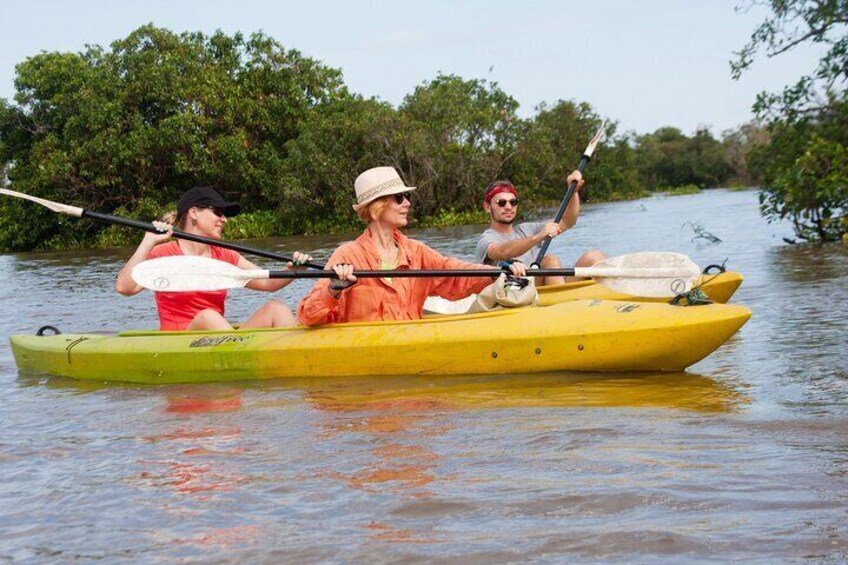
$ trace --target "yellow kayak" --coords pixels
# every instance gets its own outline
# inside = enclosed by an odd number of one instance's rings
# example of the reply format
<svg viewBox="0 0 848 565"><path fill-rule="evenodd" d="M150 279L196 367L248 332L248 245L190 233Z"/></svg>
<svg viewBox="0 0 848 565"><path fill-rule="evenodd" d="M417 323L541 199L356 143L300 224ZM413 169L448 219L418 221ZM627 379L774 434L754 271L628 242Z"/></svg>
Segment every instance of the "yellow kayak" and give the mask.
<svg viewBox="0 0 848 565"><path fill-rule="evenodd" d="M709 355L726 341L750 318L750 311L742 306L718 304L685 307L658 303L599 300L570 300L544 308L523 308L467 315L428 317L420 320L339 324L320 327L200 332L129 331L114 335L93 334L13 335L10 340L18 368L80 379L158 384L163 383L208 382L293 377L328 377L426 374L433 375L516 374L556 371L680 371Z"/></svg>

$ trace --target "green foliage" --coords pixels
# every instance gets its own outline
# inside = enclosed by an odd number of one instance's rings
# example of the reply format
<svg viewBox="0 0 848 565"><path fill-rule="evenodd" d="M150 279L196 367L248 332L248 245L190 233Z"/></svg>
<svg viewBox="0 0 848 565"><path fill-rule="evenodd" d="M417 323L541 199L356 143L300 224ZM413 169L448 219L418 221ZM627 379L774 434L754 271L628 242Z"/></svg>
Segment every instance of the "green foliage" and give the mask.
<svg viewBox="0 0 848 565"><path fill-rule="evenodd" d="M279 219L273 211L269 210L260 210L252 212L243 213L233 218L228 219L224 232L226 238L231 239L245 239L271 237L279 233L278 226Z"/></svg>
<svg viewBox="0 0 848 565"><path fill-rule="evenodd" d="M516 144L514 153L504 167L504 175L521 188L522 196L542 202L559 202L567 189L565 182L568 175L576 166L588 142L600 126L601 118L589 104L561 100L552 105L542 104L538 106L536 115L523 124L523 130ZM616 123L607 126L607 134L596 149L588 175L592 200L600 201L638 197L641 192L635 170L635 155L626 137L615 137Z"/></svg>
<svg viewBox="0 0 848 565"><path fill-rule="evenodd" d="M592 201L632 200L643 197L649 194L639 180L639 170L638 153L632 148L630 136L622 136L611 140L598 150L592 161L592 169L587 178L592 181L588 186L588 193Z"/></svg>
<svg viewBox="0 0 848 565"><path fill-rule="evenodd" d="M417 227L443 227L457 225L480 224L484 224L489 222L489 217L481 207L464 211L457 211L452 208L438 212L439 213L427 217L417 223Z"/></svg>
<svg viewBox="0 0 848 565"><path fill-rule="evenodd" d="M663 192L667 195L674 196L688 195L697 194L703 190L701 188L695 185L691 184L687 185L671 188Z"/></svg>
<svg viewBox="0 0 848 565"><path fill-rule="evenodd" d="M730 178L733 172L726 149L712 135L708 130L703 128L696 131L692 137L688 137L676 128L666 127L649 134L638 137L636 151L641 184L653 190L667 190L671 188L692 185L703 188L720 186Z"/></svg>
<svg viewBox="0 0 848 565"><path fill-rule="evenodd" d="M729 188L747 188L762 185L762 175L753 169L750 164L752 154L758 147L769 144L770 136L767 126L757 121L753 121L742 125L734 129L723 132L722 143L732 172L730 178L727 182Z"/></svg>
<svg viewBox="0 0 848 565"><path fill-rule="evenodd" d="M754 111L762 118L787 120L791 122L817 112L827 105L827 96L832 95L835 89L844 88L848 72L848 5L845 0L749 0L737 9L746 9L753 6L767 7L770 11L768 17L755 29L746 45L737 53L731 64L733 79L739 79L744 72L751 67L758 53L763 52L767 58L773 58L788 52L799 46L812 44L827 48L816 69L800 78L795 84L785 87L781 93L762 92L755 102Z"/></svg>
<svg viewBox="0 0 848 565"><path fill-rule="evenodd" d="M771 0L757 3L767 5L772 12L756 30L732 63L734 78L739 78L753 63L756 54L763 50L768 57L775 57L804 44L815 44L827 48L816 69L779 93L760 93L753 108L760 118L768 120L769 139L750 152L750 169L763 179L763 189L760 194L761 210L770 221L786 218L792 221L797 235L801 239L820 242L841 239L848 230L848 168L845 163L848 140L848 96L845 89L848 73L848 4L845 0Z"/></svg>
<svg viewBox="0 0 848 565"><path fill-rule="evenodd" d="M392 165L399 169L407 182L418 187L416 205L419 213L428 216L445 208L454 207L458 210L471 210L479 207L482 193L489 181L500 176L513 151L523 124L516 114L518 103L495 83L484 80L465 80L454 75L439 75L436 79L418 86L404 101L398 111L397 126L391 143L394 147Z"/></svg>
<svg viewBox="0 0 848 565"><path fill-rule="evenodd" d="M563 101L538 106L532 117L518 118L518 102L493 82L444 74L416 86L399 107L349 93L339 72L284 46L264 35L179 33L146 24L106 48L94 45L79 53L41 53L18 64L14 102L0 100L0 176L15 190L88 209L144 220L162 216L190 186L210 185L242 205L243 214L229 222L226 237L237 238L361 229L361 223L352 210L354 179L366 168L383 165L396 167L407 184L418 187L413 203L420 226L486 221L479 207L485 186L497 177L515 181L528 205L557 204L566 190L565 184L602 117L586 102ZM755 136L746 130L720 143L705 129L690 137L669 127L647 136L616 135L614 123L595 153L586 177L592 201L641 197L647 187L714 186L730 179L743 179L757 158L748 158ZM0 200L0 250L43 249L86 245L115 246L135 243L141 234L61 216L31 203L5 197Z"/></svg>
<svg viewBox="0 0 848 565"><path fill-rule="evenodd" d="M84 53L42 53L17 65L15 106L0 106L0 163L14 163L8 178L16 190L105 212L124 210L133 217L142 215L138 203L149 200L161 204L175 201L184 190L196 184L211 184L249 211L268 206L262 195L279 188L286 143L297 135L300 123L313 107L344 91L339 71L325 67L261 34L225 36L221 31L209 37L199 33L176 34L147 24L112 45L110 50L90 46ZM28 213L5 217L0 225L0 245L9 250L42 247L66 229L54 220L30 224L34 213L29 205ZM99 227L79 226L72 239L94 240Z"/></svg>
<svg viewBox="0 0 848 565"><path fill-rule="evenodd" d="M139 219L145 221L150 221L161 218L170 211L176 210L176 202L161 204L154 199L148 197L132 203L131 207L125 206L120 206L113 211L114 215ZM108 247L129 246L138 243L142 236L138 230L130 230L117 226L107 226L97 225L98 228L103 228L97 233L94 244L100 247ZM89 224L90 222L75 222L79 224ZM58 244L53 247L59 248Z"/></svg>
<svg viewBox="0 0 848 565"><path fill-rule="evenodd" d="M766 188L760 192L761 211L771 220L789 218L793 223L796 234L800 239L819 242L839 240L848 230L848 149L845 142L845 130L839 131L821 124L791 125L783 123L775 126L773 142L763 153L761 159L769 159L765 166ZM848 113L841 119L842 127L848 127Z"/></svg>
<svg viewBox="0 0 848 565"><path fill-rule="evenodd" d="M396 113L389 105L373 100L365 100L358 96L346 95L315 107L301 122L298 136L286 144L287 157L280 170L280 180L277 186L265 191L264 196L275 205L279 220L284 230L297 233L313 233L357 228L361 225L351 207L355 200L352 188L357 174L369 168L382 165L398 165L400 156L393 140L398 124Z"/></svg>

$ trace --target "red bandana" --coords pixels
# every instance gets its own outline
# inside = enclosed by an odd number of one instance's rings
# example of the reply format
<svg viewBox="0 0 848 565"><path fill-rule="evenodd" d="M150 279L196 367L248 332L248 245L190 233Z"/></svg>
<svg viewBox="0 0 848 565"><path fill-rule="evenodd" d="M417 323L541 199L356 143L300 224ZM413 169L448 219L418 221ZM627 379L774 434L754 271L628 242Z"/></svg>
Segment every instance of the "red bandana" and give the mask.
<svg viewBox="0 0 848 565"><path fill-rule="evenodd" d="M489 190L486 194L484 200L485 203L490 204L494 196L501 193L509 193L517 197L517 192L513 185L498 185Z"/></svg>

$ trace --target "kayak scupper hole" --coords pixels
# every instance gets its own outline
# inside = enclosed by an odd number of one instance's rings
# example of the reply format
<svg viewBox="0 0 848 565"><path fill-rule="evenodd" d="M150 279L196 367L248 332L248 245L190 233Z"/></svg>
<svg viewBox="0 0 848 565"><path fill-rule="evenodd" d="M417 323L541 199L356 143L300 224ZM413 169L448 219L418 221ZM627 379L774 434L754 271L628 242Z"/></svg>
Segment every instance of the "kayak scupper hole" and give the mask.
<svg viewBox="0 0 848 565"><path fill-rule="evenodd" d="M584 348L583 344L578 344L577 348L579 352L584 350Z"/></svg>
<svg viewBox="0 0 848 565"><path fill-rule="evenodd" d="M497 352L492 352L492 358L497 358L498 356Z"/></svg>
<svg viewBox="0 0 848 565"><path fill-rule="evenodd" d="M540 355L542 351L541 348L536 348L535 350L535 354Z"/></svg>

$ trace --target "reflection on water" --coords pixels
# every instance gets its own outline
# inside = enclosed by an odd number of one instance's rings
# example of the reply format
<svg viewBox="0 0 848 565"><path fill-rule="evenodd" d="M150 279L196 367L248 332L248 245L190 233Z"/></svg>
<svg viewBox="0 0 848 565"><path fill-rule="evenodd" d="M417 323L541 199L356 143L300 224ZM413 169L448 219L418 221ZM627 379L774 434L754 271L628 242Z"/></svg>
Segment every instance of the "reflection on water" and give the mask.
<svg viewBox="0 0 848 565"><path fill-rule="evenodd" d="M256 383L165 386L106 385L17 372L7 345L0 348L0 418L5 424L0 443L0 559L9 561L364 562L380 561L561 562L845 562L848 558L848 529L845 512L848 487L848 395L845 348L848 323L841 310L848 297L848 246L792 247L782 244L791 228L760 220L754 193L710 192L698 195L589 206L576 229L554 243L552 251L569 263L590 246L614 255L643 250L680 250L702 265L729 259L729 268L742 271L746 280L733 300L751 307L755 315L737 336L686 374L582 374L281 380ZM115 296L111 283L127 251L0 256L0 327L6 335L51 323L69 331L152 327L156 318L149 294L126 299ZM412 232L444 252L470 258L479 226ZM284 252L306 248L322 259L345 237L267 239L258 246ZM230 316L242 318L268 297L261 293L233 292ZM723 240L715 244L694 240L684 222L696 223ZM310 286L298 282L277 295L294 304Z"/></svg>
<svg viewBox="0 0 848 565"><path fill-rule="evenodd" d="M307 399L324 409L338 411L372 410L381 412L394 409L407 410L465 410L529 407L618 407L622 408L655 407L712 412L733 411L745 398L740 392L705 376L688 373L663 373L614 375L583 373L509 375L493 377L452 377L437 380L412 377L379 380L359 379L317 384L309 388Z"/></svg>
<svg viewBox="0 0 848 565"><path fill-rule="evenodd" d="M340 435L358 435L371 445L369 461L365 464L351 468L332 469L327 471L325 478L341 481L351 487L372 492L402 492L414 497L426 496L429 492L424 488L436 479L435 472L441 457L427 447L443 430L433 426L428 415L394 408L385 413L372 414L353 419L349 418L334 419L327 423L320 437L323 441L331 441ZM449 481L451 477L441 476L440 481ZM403 437L405 442L399 442L398 437Z"/></svg>
<svg viewBox="0 0 848 565"><path fill-rule="evenodd" d="M177 413L187 413L210 412L237 410L241 408L243 404L241 390L230 386L211 384L204 385L178 386L169 387L166 395L167 399L166 411Z"/></svg>
<svg viewBox="0 0 848 565"><path fill-rule="evenodd" d="M795 283L829 286L835 281L844 280L848 267L848 255L843 244L831 244L819 246L788 246L776 248L770 251L770 265L773 275L788 282ZM837 288L831 288L835 292L845 292L844 285L837 284Z"/></svg>
<svg viewBox="0 0 848 565"><path fill-rule="evenodd" d="M148 442L172 442L165 449L170 455L177 451L187 459L183 461L171 459L161 460L143 460L138 462L141 468L150 469L139 473L139 487L152 489L167 488L182 494L202 494L206 496L215 493L231 491L236 486L249 480L245 477L229 474L216 469L212 465L195 463L191 459L197 456L225 458L239 451L225 447L227 443L238 444L240 429L193 429L189 428L175 430L165 435L146 437Z"/></svg>
<svg viewBox="0 0 848 565"><path fill-rule="evenodd" d="M164 395L166 412L183 414L241 410L245 390L268 391L287 390L321 411L342 413L368 410L383 413L394 410L423 412L530 407L607 407L628 408L651 407L709 412L730 412L747 403L744 393L724 382L702 375L687 372L625 373L539 373L507 375L433 376L362 377L245 381L238 386L208 383L172 385L158 387L82 381L49 375L40 375L19 371L18 385L58 388L75 391L111 390L118 388L144 394L160 393Z"/></svg>

